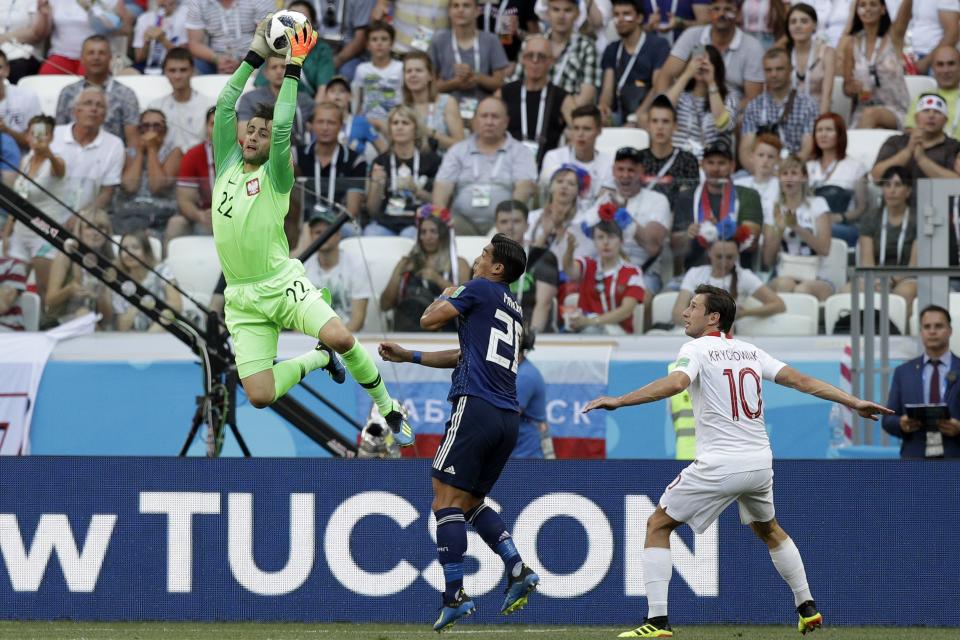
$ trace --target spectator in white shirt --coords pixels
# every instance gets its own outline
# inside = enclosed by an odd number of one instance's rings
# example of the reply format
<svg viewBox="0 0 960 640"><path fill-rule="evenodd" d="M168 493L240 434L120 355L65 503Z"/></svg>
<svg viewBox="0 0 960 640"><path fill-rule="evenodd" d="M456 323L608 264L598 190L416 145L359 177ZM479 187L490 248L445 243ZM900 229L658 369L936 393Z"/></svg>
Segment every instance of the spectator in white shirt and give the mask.
<svg viewBox="0 0 960 640"><path fill-rule="evenodd" d="M939 47L956 47L960 33L960 0L903 0L896 16L896 22L909 21L909 27L912 37L912 47L918 59L916 66L920 74L927 74L930 67L929 54Z"/></svg>
<svg viewBox="0 0 960 640"><path fill-rule="evenodd" d="M123 141L103 128L108 108L107 95L101 87L92 85L82 89L75 99L71 110L73 117L72 123L56 126L51 151L65 160L66 168L66 178L71 184L65 203L75 210L92 205L98 208L105 208L110 201L116 186L120 184L125 155Z"/></svg>
<svg viewBox="0 0 960 640"><path fill-rule="evenodd" d="M774 225L765 227L763 255L765 265L777 267L777 277L771 281L771 286L775 291L786 292L810 293L822 301L834 292L833 284L827 279L822 260L830 251L831 241L829 207L823 198L813 196L810 191L806 166L802 160L792 155L781 163L779 177L781 193L774 211Z"/></svg>
<svg viewBox="0 0 960 640"><path fill-rule="evenodd" d="M162 71L165 58L169 51L177 47L186 47L187 43L186 21L187 5L176 0L156 0L156 10L146 11L138 17L135 25L132 46L134 53L134 67L146 74L159 75Z"/></svg>
<svg viewBox="0 0 960 640"><path fill-rule="evenodd" d="M615 191L602 197L595 206L585 212L584 222L591 227L601 220L604 208L613 207L620 216L624 210L629 219L617 220L624 232L623 250L628 257L628 261L642 270L644 289L655 295L662 287L661 270L662 252L673 224L673 217L667 197L651 188L643 188L646 181L640 152L632 147L624 147L617 151L614 164ZM590 251L593 247L581 247L581 251Z"/></svg>
<svg viewBox="0 0 960 640"><path fill-rule="evenodd" d="M777 174L777 166L783 146L779 137L772 133L766 132L755 136L752 149L753 161L751 172L735 176L734 184L755 190L760 197L763 213L763 225L772 225L774 205L780 193L780 189Z"/></svg>
<svg viewBox="0 0 960 640"><path fill-rule="evenodd" d="M682 314L688 305L698 285L707 284L721 288L729 292L738 302L737 319L748 317L766 317L786 311L785 303L778 294L764 284L754 272L739 265L740 256L738 244L731 239L719 239L710 246L708 253L710 264L691 268L685 273L672 313L674 325L683 327ZM752 297L762 304L756 307L747 307L741 303Z"/></svg>
<svg viewBox="0 0 960 640"><path fill-rule="evenodd" d="M387 116L391 109L402 102L403 70L403 63L391 58L391 51L396 33L391 25L383 21L374 20L367 27L367 49L371 60L359 64L353 77L354 93L359 103L358 113L363 114L379 133L385 135L387 131Z"/></svg>
<svg viewBox="0 0 960 640"><path fill-rule="evenodd" d="M0 6L0 49L8 59L11 68L9 78L10 82L16 84L20 78L38 73L41 63L40 52L49 33L51 25L50 8L47 0L2 0Z"/></svg>
<svg viewBox="0 0 960 640"><path fill-rule="evenodd" d="M40 104L36 95L31 90L9 83L10 66L6 55L0 48L0 134L10 135L22 150L27 148L26 127L30 119L41 113Z"/></svg>
<svg viewBox="0 0 960 640"><path fill-rule="evenodd" d="M165 114L169 128L168 135L175 146L185 152L205 139L204 114L215 102L214 98L200 93L192 88L191 81L194 75L194 61L189 51L182 47L176 47L168 51L163 61L163 73L172 88L172 92L151 102L149 108L161 111Z"/></svg>
<svg viewBox="0 0 960 640"><path fill-rule="evenodd" d="M846 156L847 137L844 121L838 114L826 113L817 118L814 128L814 147L813 158L807 162L807 171L809 175L811 188L815 194L823 197L831 208L832 236L844 240L851 247L856 246L858 236L857 223L868 204L867 169L858 160Z"/></svg>
<svg viewBox="0 0 960 640"><path fill-rule="evenodd" d="M317 251L316 256L308 260L305 265L306 277L317 287L325 287L330 292L331 306L352 333L361 331L365 322L369 301L373 297L369 270L366 264L354 254L345 252L340 246L341 234L338 229ZM336 216L331 210L321 210L314 213L309 222L311 241L315 240L327 231Z"/></svg>
<svg viewBox="0 0 960 640"><path fill-rule="evenodd" d="M541 187L546 187L561 164L570 164L583 168L589 176L589 181L578 200L578 209L583 210L594 205L604 189L611 190L613 183L613 157L609 153L596 150L596 142L602 130L600 110L593 104L579 106L571 112L571 123L567 136L569 145L546 152L544 156L540 174Z"/></svg>

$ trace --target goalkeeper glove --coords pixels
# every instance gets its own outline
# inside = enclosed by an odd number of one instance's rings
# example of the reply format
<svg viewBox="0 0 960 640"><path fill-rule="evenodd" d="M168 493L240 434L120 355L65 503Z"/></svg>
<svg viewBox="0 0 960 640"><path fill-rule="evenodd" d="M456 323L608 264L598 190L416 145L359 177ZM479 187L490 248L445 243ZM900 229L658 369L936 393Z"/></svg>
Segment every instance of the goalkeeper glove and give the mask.
<svg viewBox="0 0 960 640"><path fill-rule="evenodd" d="M295 29L287 29L286 34L290 44L286 56L286 62L288 65L293 64L302 67L304 61L316 44L318 37L316 33L312 28L309 23L303 25L297 24Z"/></svg>
<svg viewBox="0 0 960 640"><path fill-rule="evenodd" d="M268 57L277 55L269 46L266 38L266 34L272 19L273 13L266 16L256 27L255 34L249 49L262 58L267 59Z"/></svg>

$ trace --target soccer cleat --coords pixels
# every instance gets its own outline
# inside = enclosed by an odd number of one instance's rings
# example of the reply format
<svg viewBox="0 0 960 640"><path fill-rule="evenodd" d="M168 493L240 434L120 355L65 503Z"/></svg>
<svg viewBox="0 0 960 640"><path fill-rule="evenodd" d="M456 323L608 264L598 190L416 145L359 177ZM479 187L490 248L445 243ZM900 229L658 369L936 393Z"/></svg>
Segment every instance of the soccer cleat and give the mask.
<svg viewBox="0 0 960 640"><path fill-rule="evenodd" d="M393 434L394 440L399 447L407 447L413 445L415 441L415 435L413 429L406 420L406 417L402 407L397 400L393 400L392 410L384 417Z"/></svg>
<svg viewBox="0 0 960 640"><path fill-rule="evenodd" d="M818 612L814 600L809 600L800 604L797 608L799 619L797 628L800 633L804 635L817 629L822 627L823 620L822 615Z"/></svg>
<svg viewBox="0 0 960 640"><path fill-rule="evenodd" d="M325 351L329 357L329 361L323 368L335 383L340 384L344 383L346 376L346 372L336 353L330 347L319 341L315 349L319 351Z"/></svg>
<svg viewBox="0 0 960 640"><path fill-rule="evenodd" d="M651 619L645 618L643 622L638 628L618 634L618 638L672 638L673 634L672 629L664 616L662 623L658 619L655 624Z"/></svg>
<svg viewBox="0 0 960 640"><path fill-rule="evenodd" d="M472 614L476 611L476 607L474 603L461 587L456 598L453 602L443 604L439 616L432 629L438 633L446 631L453 627L458 620Z"/></svg>
<svg viewBox="0 0 960 640"><path fill-rule="evenodd" d="M539 583L539 576L523 563L520 574L516 577L510 576L507 587L505 591L506 595L501 610L501 615L508 615L522 608L527 604L529 594L536 589Z"/></svg>

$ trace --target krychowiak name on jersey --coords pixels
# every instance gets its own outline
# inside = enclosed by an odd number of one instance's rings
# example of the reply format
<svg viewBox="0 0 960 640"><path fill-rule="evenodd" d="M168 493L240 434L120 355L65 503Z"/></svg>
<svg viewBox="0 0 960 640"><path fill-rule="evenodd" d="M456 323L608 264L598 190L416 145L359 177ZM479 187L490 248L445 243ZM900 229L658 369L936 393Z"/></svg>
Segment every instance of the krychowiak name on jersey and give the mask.
<svg viewBox="0 0 960 640"><path fill-rule="evenodd" d="M684 344L680 351L674 371L683 371L691 380L689 388L696 424L696 465L707 473L722 475L772 467L772 455L763 414L762 379L773 381L786 364L774 358L756 346L716 331Z"/></svg>

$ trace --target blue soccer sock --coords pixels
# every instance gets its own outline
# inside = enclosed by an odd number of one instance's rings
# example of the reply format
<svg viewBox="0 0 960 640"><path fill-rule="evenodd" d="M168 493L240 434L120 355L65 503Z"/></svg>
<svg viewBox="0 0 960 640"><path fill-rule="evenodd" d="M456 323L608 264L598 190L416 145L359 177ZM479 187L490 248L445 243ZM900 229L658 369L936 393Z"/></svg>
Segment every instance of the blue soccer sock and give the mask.
<svg viewBox="0 0 960 640"><path fill-rule="evenodd" d="M467 520L475 529L487 545L497 553L503 560L509 574L514 577L519 576L522 568L522 560L503 521L498 513L484 503L481 503L465 514Z"/></svg>
<svg viewBox="0 0 960 640"><path fill-rule="evenodd" d="M443 597L444 603L449 603L454 601L463 584L463 558L467 548L467 540L465 520L463 510L456 508L444 508L434 512L437 525L436 534L438 558L443 568L446 586Z"/></svg>

